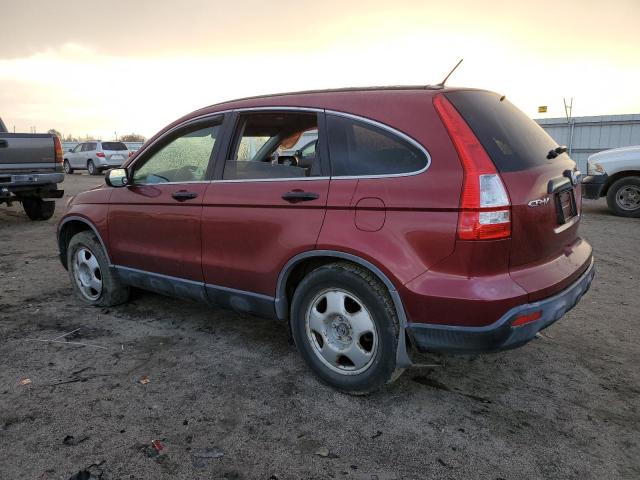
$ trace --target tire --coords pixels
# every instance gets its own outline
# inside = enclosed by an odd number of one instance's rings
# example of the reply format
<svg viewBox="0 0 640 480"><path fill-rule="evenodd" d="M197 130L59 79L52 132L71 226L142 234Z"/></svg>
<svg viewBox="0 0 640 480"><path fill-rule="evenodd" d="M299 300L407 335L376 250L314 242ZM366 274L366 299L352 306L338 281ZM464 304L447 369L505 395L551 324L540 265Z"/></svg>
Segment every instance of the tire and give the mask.
<svg viewBox="0 0 640 480"><path fill-rule="evenodd" d="M616 180L609 188L607 194L607 203L608 207L612 213L618 216L636 218L640 217L640 177L636 176L628 176Z"/></svg>
<svg viewBox="0 0 640 480"><path fill-rule="evenodd" d="M55 201L46 201L40 198L29 197L21 199L21 200L24 211L31 220L38 221L42 221L50 219L53 215L55 211Z"/></svg>
<svg viewBox="0 0 640 480"><path fill-rule="evenodd" d="M96 167L92 160L89 160L87 163L87 169L89 174L92 175L98 175L100 174L100 170Z"/></svg>
<svg viewBox="0 0 640 480"><path fill-rule="evenodd" d="M68 160L66 159L65 159L63 164L64 170L66 174L71 174L73 173L73 169L72 169Z"/></svg>
<svg viewBox="0 0 640 480"><path fill-rule="evenodd" d="M101 244L92 232L82 231L71 238L67 250L67 263L70 279L75 293L82 301L90 305L105 307L125 303L129 297L129 287L123 284L111 268Z"/></svg>
<svg viewBox="0 0 640 480"><path fill-rule="evenodd" d="M344 393L359 395L372 393L397 378L402 371L395 368L399 327L398 317L387 289L371 272L348 262L338 262L319 267L307 275L296 288L291 307L291 325L294 341L304 360L314 373L325 383Z"/></svg>

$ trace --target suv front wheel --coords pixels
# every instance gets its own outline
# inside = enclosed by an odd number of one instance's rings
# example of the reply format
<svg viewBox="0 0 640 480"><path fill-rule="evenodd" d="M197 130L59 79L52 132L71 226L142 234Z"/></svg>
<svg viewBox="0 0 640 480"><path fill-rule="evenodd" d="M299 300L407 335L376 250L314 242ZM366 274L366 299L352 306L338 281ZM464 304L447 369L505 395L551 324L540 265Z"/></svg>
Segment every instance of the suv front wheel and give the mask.
<svg viewBox="0 0 640 480"><path fill-rule="evenodd" d="M72 237L67 249L67 265L73 288L80 299L90 305L106 307L123 303L129 299L129 288L121 283L115 272L111 269L105 253L100 243L92 232L84 231Z"/></svg>
<svg viewBox="0 0 640 480"><path fill-rule="evenodd" d="M304 278L295 291L291 307L292 331L295 342L304 360L321 380L339 390L351 394L368 394L380 388L397 377L401 371L396 369L396 354L398 338L398 318L388 291L370 271L346 262L340 262L319 267Z"/></svg>

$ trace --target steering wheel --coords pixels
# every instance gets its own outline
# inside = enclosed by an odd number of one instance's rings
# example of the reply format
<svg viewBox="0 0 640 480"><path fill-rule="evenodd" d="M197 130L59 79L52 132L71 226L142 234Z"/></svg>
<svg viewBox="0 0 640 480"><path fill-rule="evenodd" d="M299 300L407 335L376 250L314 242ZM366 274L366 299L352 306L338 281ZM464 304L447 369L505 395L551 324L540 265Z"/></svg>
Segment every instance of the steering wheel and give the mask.
<svg viewBox="0 0 640 480"><path fill-rule="evenodd" d="M297 166L298 164L298 159L294 156L284 156L278 158L278 164L285 166Z"/></svg>

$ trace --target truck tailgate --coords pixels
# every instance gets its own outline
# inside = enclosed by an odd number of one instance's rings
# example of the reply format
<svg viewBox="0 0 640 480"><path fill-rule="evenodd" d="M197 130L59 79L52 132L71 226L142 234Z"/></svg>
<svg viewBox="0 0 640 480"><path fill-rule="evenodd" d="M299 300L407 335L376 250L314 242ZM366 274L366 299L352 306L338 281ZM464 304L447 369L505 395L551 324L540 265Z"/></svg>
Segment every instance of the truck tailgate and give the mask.
<svg viewBox="0 0 640 480"><path fill-rule="evenodd" d="M7 133L0 133L0 174L5 173L25 173L47 171L55 171L56 167L55 158L55 150L53 136L49 134Z"/></svg>

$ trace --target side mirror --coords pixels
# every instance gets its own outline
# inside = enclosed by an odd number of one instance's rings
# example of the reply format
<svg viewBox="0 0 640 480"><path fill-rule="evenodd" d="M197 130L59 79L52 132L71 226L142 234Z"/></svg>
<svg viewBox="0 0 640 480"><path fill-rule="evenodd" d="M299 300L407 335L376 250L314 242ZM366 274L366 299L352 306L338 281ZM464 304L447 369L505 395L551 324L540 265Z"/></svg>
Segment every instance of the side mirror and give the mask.
<svg viewBox="0 0 640 480"><path fill-rule="evenodd" d="M294 156L297 158L301 158L302 156L302 150L299 149L294 152Z"/></svg>
<svg viewBox="0 0 640 480"><path fill-rule="evenodd" d="M68 148L68 152L73 152L73 150L71 147L69 150Z"/></svg>
<svg viewBox="0 0 640 480"><path fill-rule="evenodd" d="M109 186L117 188L126 186L129 184L129 180L128 173L126 169L118 168L120 169L112 169L108 171L105 177L105 183Z"/></svg>

